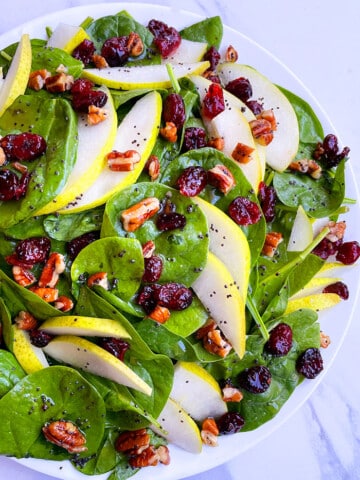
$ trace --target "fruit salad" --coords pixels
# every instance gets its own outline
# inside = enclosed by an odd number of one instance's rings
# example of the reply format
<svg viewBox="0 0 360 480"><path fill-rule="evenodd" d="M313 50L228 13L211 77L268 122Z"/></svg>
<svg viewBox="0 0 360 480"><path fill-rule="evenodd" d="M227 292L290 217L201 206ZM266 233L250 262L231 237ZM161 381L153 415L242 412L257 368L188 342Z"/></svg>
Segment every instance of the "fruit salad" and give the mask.
<svg viewBox="0 0 360 480"><path fill-rule="evenodd" d="M85 19L79 26L61 23L38 38L24 34L0 53L3 78L0 89L0 342L0 454L18 458L70 461L74 469L87 475L101 475L112 480L128 478L146 467L170 468L173 448L199 455L221 443L224 435L243 435L271 421L300 384L318 377L324 369L323 351L332 340L321 328L321 311L348 300L350 290L339 273L358 261L360 246L356 239L347 237L346 216L354 200L346 197L345 170L350 152L332 132L326 134L312 107L296 94L276 84L253 67L243 64L235 46L222 44L223 25L220 17L211 17L178 29L156 17L143 24L124 10L113 15Z"/></svg>

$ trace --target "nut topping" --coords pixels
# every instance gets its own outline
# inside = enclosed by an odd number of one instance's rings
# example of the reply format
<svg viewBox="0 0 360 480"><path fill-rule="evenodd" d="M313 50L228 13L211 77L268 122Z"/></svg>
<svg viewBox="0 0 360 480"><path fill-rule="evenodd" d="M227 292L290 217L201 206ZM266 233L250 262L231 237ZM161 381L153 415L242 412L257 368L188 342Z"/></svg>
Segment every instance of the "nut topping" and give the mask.
<svg viewBox="0 0 360 480"><path fill-rule="evenodd" d="M58 298L58 290L54 288L45 287L33 286L28 289L48 303L50 303L55 302Z"/></svg>
<svg viewBox="0 0 360 480"><path fill-rule="evenodd" d="M38 323L37 319L29 312L27 311L20 311L14 320L17 325L19 329L29 331L34 329L37 327Z"/></svg>
<svg viewBox="0 0 360 480"><path fill-rule="evenodd" d="M158 212L160 208L160 204L159 200L155 197L149 197L142 200L136 204L123 211L121 215L121 219L123 224L123 228L128 232L132 232L140 228L143 223L154 215Z"/></svg>
<svg viewBox="0 0 360 480"><path fill-rule="evenodd" d="M229 45L225 53L225 61L235 63L238 59L238 53L235 48L231 45Z"/></svg>
<svg viewBox="0 0 360 480"><path fill-rule="evenodd" d="M288 168L293 171L297 171L297 172L310 175L311 177L315 179L319 179L321 177L322 173L322 169L320 165L314 160L310 159L301 159L291 163Z"/></svg>
<svg viewBox="0 0 360 480"><path fill-rule="evenodd" d="M162 324L166 322L170 317L171 314L169 309L167 307L159 306L161 305L156 305L154 309L151 313L148 314L148 318L150 318L155 321Z"/></svg>
<svg viewBox="0 0 360 480"><path fill-rule="evenodd" d="M98 107L94 105L90 105L88 108L88 112L87 119L89 125L96 125L106 120L107 116L107 113L105 109Z"/></svg>
<svg viewBox="0 0 360 480"><path fill-rule="evenodd" d="M62 420L58 420L47 424L43 426L42 430L45 437L48 441L67 450L70 453L80 453L87 450L87 447L85 446L86 438L75 424L69 421Z"/></svg>
<svg viewBox="0 0 360 480"><path fill-rule="evenodd" d="M244 164L248 163L251 159L251 155L254 150L254 148L240 142L235 146L235 147L232 153L231 154L232 158L239 163Z"/></svg>
<svg viewBox="0 0 360 480"><path fill-rule="evenodd" d="M129 150L125 152L119 152L115 150L107 154L107 163L110 170L115 171L132 171L137 163L141 160L141 156L137 151L133 150Z"/></svg>
<svg viewBox="0 0 360 480"><path fill-rule="evenodd" d="M212 168L207 171L207 180L209 184L217 188L225 195L236 185L235 179L233 175L229 169L223 165L219 164Z"/></svg>
<svg viewBox="0 0 360 480"><path fill-rule="evenodd" d="M204 444L210 446L217 446L218 442L219 430L215 421L213 418L207 418L203 421L201 431L201 437Z"/></svg>
<svg viewBox="0 0 360 480"><path fill-rule="evenodd" d="M89 277L87 281L87 286L90 288L96 285L100 286L106 290L109 290L109 284L107 276L107 272L98 272L89 276Z"/></svg>
<svg viewBox="0 0 360 480"><path fill-rule="evenodd" d="M147 170L150 177L151 181L155 181L158 177L160 173L160 163L158 157L154 155L151 155L148 160L145 166Z"/></svg>
<svg viewBox="0 0 360 480"><path fill-rule="evenodd" d="M266 234L265 242L263 246L262 253L264 255L269 257L273 257L275 254L278 246L283 240L282 234L277 232L270 232Z"/></svg>
<svg viewBox="0 0 360 480"><path fill-rule="evenodd" d="M69 312L74 306L74 304L72 300L68 297L62 295L58 297L59 298L55 301L54 306L55 308L63 312Z"/></svg>
<svg viewBox="0 0 360 480"><path fill-rule="evenodd" d="M160 132L161 136L170 142L174 144L177 140L177 128L174 122L166 122L165 126L162 128L160 128Z"/></svg>
<svg viewBox="0 0 360 480"><path fill-rule="evenodd" d="M52 93L62 93L66 91L70 91L72 86L74 82L74 78L70 75L66 74L62 72L49 77L45 78L45 86L46 90Z"/></svg>
<svg viewBox="0 0 360 480"><path fill-rule="evenodd" d="M15 282L24 287L30 286L36 282L36 277L28 270L20 266L16 265L12 267L12 274L15 281Z"/></svg>
<svg viewBox="0 0 360 480"><path fill-rule="evenodd" d="M43 269L38 282L39 287L47 287L54 288L58 282L60 274L64 272L65 268L64 256L56 252L50 253L50 255Z"/></svg>

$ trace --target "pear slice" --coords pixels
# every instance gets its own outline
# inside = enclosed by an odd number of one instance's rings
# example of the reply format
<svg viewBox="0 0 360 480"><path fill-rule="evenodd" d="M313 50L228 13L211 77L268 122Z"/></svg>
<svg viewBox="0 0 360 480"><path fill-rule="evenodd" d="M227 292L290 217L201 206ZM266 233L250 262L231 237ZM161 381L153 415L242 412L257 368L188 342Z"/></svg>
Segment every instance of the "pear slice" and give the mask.
<svg viewBox="0 0 360 480"><path fill-rule="evenodd" d="M215 256L221 260L229 271L237 285L245 303L246 299L250 272L251 257L249 245L246 237L243 231L221 210L215 206L199 197L195 197L194 200L199 206L206 216L208 223L210 244L209 245L210 250Z"/></svg>
<svg viewBox="0 0 360 480"><path fill-rule="evenodd" d="M30 374L37 371L49 366L48 362L44 353L42 349L35 346L31 343L29 334L27 331L20 329L15 325L12 326L13 332L13 341L12 350L14 355L21 366L26 373Z"/></svg>
<svg viewBox="0 0 360 480"><path fill-rule="evenodd" d="M117 172L109 169L105 160L100 174L88 189L84 191L71 201L61 211L61 213L73 213L89 209L105 203L111 195L136 181L153 149L159 130L161 118L162 101L159 92L152 91L137 101L122 121L118 127L115 140L112 149L121 152L125 152L129 150L135 150L140 154L141 159L135 166L134 170Z"/></svg>
<svg viewBox="0 0 360 480"><path fill-rule="evenodd" d="M200 453L202 450L202 441L199 428L195 422L181 406L180 404L171 398L169 398L166 403L165 406L157 419L160 425L160 428L156 426L152 425L151 428L154 432L163 437L170 443L175 445L191 453Z"/></svg>
<svg viewBox="0 0 360 480"><path fill-rule="evenodd" d="M246 333L245 303L239 289L229 271L221 260L209 251L207 264L199 276L192 285L192 287L198 297L207 310L210 317L214 320L237 354L241 359L245 352Z"/></svg>
<svg viewBox="0 0 360 480"><path fill-rule="evenodd" d="M266 153L266 161L273 169L281 172L287 168L297 153L299 144L299 127L295 111L288 99L279 88L266 77L252 67L235 63L226 62L219 65L217 72L222 82L225 86L231 81L242 76L249 80L253 91L253 99L257 100L262 104L265 110L273 110L276 118L277 126L272 142L267 146Z"/></svg>
<svg viewBox="0 0 360 480"><path fill-rule="evenodd" d="M332 284L341 280L340 278L332 277L323 277L314 277L300 290L290 297L290 300L306 297L311 295L321 293L324 288Z"/></svg>
<svg viewBox="0 0 360 480"><path fill-rule="evenodd" d="M100 88L107 94L108 99L103 109L106 116L105 120L95 125L88 124L87 114L78 114L78 145L76 162L70 174L67 182L62 192L47 205L37 212L37 215L47 214L63 208L74 199L81 195L81 192L90 187L100 174L104 166L104 160L105 156L112 148L117 132L117 114L109 90L105 87Z"/></svg>
<svg viewBox="0 0 360 480"><path fill-rule="evenodd" d="M14 101L18 96L24 94L27 86L31 69L32 57L32 52L29 34L23 34L16 50L9 69L0 89L0 117L4 112Z"/></svg>
<svg viewBox="0 0 360 480"><path fill-rule="evenodd" d="M298 310L303 309L311 309L317 312L324 309L333 307L334 306L341 302L341 297L335 293L316 293L318 294L313 294L303 297L291 299L288 302L288 304L284 314L286 315Z"/></svg>
<svg viewBox="0 0 360 480"><path fill-rule="evenodd" d="M115 382L137 390L147 395L151 395L153 389L124 363L108 352L104 349L89 341L83 338L71 335L61 335L50 341L47 346L43 347L45 353L56 360L73 366L102 377L107 378Z"/></svg>
<svg viewBox="0 0 360 480"><path fill-rule="evenodd" d="M199 365L192 362L178 361L174 368L174 379L172 389L169 396L174 400L197 422L202 422L205 418L210 417L216 418L227 412L227 405L222 398L222 393L218 384L209 372Z"/></svg>
<svg viewBox="0 0 360 480"><path fill-rule="evenodd" d="M82 316L76 316L70 315L68 316L52 317L43 322L39 327L39 330L43 330L52 335L73 335L80 336L109 337L129 339L132 337L120 323L114 320L103 318L98 318Z"/></svg>
<svg viewBox="0 0 360 480"><path fill-rule="evenodd" d="M94 68L84 69L83 76L97 84L101 85L105 85L111 88L128 90L142 88L148 88L155 89L172 87L166 64L160 64L158 65L146 65L126 67L111 67L99 69ZM208 61L201 61L201 62L173 64L173 73L175 78L178 79L194 74L200 74L209 68L210 64Z"/></svg>
<svg viewBox="0 0 360 480"><path fill-rule="evenodd" d="M201 60L206 52L208 46L206 42L198 42L185 39L182 39L180 44L176 51L168 57L161 60L161 63L169 63L173 64L186 63L195 63L201 61Z"/></svg>
<svg viewBox="0 0 360 480"><path fill-rule="evenodd" d="M52 48L58 48L70 53L84 40L89 38L89 36L85 30L80 26L76 26L64 23L59 23L52 33L47 43L47 47Z"/></svg>
<svg viewBox="0 0 360 480"><path fill-rule="evenodd" d="M290 235L288 243L287 250L290 251L298 252L302 251L310 244L313 239L313 228L312 223L305 211L303 207L300 205L297 210L292 229Z"/></svg>

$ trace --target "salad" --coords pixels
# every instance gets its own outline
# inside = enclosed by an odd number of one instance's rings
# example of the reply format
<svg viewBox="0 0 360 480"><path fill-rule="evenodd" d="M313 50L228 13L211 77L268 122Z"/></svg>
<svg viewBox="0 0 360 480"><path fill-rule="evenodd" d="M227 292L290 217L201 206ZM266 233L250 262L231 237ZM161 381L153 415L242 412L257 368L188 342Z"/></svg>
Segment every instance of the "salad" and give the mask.
<svg viewBox="0 0 360 480"><path fill-rule="evenodd" d="M257 430L276 415L300 383L316 378L325 367L321 352L332 340L322 330L318 311L348 300L348 286L332 273L355 263L360 255L359 242L346 236L346 214L353 200L345 197L345 169L350 149L341 148L335 135L326 133L309 103L242 62L235 46L222 44L223 25L219 16L206 19L179 30L155 17L143 25L124 10L115 15L85 19L79 27L61 23L43 39L25 35L2 51L0 62L4 73L0 94L0 308L1 332L0 405L3 415L0 430L0 454L20 458L32 457L47 460L69 460L80 473L114 479L126 479L145 467L170 468L173 447L199 454L218 445L222 437Z"/></svg>

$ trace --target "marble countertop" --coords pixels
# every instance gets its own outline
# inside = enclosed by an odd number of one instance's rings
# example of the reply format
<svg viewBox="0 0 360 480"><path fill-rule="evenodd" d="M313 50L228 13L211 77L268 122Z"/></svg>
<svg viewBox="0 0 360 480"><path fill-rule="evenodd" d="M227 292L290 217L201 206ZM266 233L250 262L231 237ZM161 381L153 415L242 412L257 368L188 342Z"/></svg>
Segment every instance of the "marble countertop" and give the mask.
<svg viewBox="0 0 360 480"><path fill-rule="evenodd" d="M351 148L351 158L356 175L360 178L354 165L360 157L359 128L360 96L358 92L360 81L360 30L358 25L360 10L358 0L314 0L297 1L279 0L251 2L241 2L233 0L182 0L181 8L204 16L221 15L224 23L240 31L272 52L298 76L314 95L332 120L342 141ZM264 478L271 480L351 480L360 479L360 386L357 361L357 341L360 337L360 325L356 313L344 342L331 367L312 396L292 417L269 437L250 450L227 463L205 473L193 476L190 480L235 480L242 478L253 480ZM50 12L69 7L103 2L88 0L58 0L52 3L41 0L12 0L1 20L0 34L24 22ZM6 458L0 457L0 479L14 477L18 480L51 480L52 477L32 471ZM143 3L156 3L175 6L175 1L162 1L154 2L143 0Z"/></svg>

